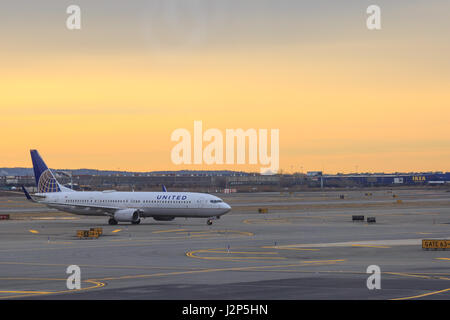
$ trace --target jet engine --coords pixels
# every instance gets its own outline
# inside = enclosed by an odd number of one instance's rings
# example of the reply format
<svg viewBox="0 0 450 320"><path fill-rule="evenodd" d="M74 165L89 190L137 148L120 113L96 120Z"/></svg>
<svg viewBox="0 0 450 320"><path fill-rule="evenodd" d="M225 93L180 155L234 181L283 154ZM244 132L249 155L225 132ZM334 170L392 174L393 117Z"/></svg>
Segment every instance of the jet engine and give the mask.
<svg viewBox="0 0 450 320"><path fill-rule="evenodd" d="M118 222L137 222L139 219L139 210L131 209L122 209L117 211L116 211L114 215L114 219Z"/></svg>

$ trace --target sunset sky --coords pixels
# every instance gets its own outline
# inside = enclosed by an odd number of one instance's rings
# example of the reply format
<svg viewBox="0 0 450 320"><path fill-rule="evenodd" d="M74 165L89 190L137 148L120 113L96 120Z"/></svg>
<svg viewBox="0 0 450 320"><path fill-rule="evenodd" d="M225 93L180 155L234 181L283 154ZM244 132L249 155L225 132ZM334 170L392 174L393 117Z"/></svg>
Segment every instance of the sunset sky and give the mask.
<svg viewBox="0 0 450 320"><path fill-rule="evenodd" d="M193 134L194 120L202 120L203 128L232 129L280 129L280 167L284 172L322 170L328 173L347 172L450 171L450 2L405 0L391 1L335 1L199 0L119 1L57 0L30 1L20 0L0 4L0 19L0 112L2 128L0 167L31 167L29 148L38 149L49 166L56 168L86 168L134 171L220 169L259 171L260 165L174 165L171 160L171 150L177 143L170 140L171 133L178 128L186 128ZM366 9L371 3L381 6L382 30L370 31L366 28ZM70 31L66 28L67 8L71 3L81 6L81 30Z"/></svg>

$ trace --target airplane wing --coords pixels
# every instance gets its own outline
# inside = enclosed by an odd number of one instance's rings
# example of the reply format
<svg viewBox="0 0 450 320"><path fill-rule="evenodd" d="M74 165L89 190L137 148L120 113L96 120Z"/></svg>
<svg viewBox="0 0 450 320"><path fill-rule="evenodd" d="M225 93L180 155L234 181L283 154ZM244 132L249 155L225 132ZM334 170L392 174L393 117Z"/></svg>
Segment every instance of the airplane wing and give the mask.
<svg viewBox="0 0 450 320"><path fill-rule="evenodd" d="M82 208L94 210L101 210L109 213L113 213L124 208L117 207L100 205L90 204L72 204L74 203L69 204L54 202L45 202L46 205L64 207Z"/></svg>
<svg viewBox="0 0 450 320"><path fill-rule="evenodd" d="M116 211L121 209L121 208L110 206L106 206L91 204L79 204L73 203L69 204L54 202L45 202L46 205L60 206L73 207L91 209L98 210L102 210L108 212L113 213ZM22 190L29 201L38 203L40 202L34 198L46 198L45 196L37 195L35 195L31 196L24 186L22 186Z"/></svg>

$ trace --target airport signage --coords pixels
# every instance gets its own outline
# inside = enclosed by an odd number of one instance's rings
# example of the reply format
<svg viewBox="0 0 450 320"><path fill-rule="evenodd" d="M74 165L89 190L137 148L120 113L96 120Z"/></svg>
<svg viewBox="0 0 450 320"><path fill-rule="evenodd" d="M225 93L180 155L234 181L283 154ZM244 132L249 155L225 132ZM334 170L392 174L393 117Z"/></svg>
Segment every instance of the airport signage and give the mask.
<svg viewBox="0 0 450 320"><path fill-rule="evenodd" d="M426 239L422 240L422 248L425 249L450 249L450 240L437 240L429 239Z"/></svg>

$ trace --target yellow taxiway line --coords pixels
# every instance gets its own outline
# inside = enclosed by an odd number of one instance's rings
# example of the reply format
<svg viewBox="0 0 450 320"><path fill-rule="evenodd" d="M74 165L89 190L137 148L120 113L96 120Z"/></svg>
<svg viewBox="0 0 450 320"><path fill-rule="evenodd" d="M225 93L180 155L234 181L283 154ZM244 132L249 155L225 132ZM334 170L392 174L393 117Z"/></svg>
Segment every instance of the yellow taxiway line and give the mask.
<svg viewBox="0 0 450 320"><path fill-rule="evenodd" d="M407 300L420 298L437 294L450 291L450 288L449 288L441 290L435 291L434 291L418 295L406 297L397 298L389 299L392 300ZM387 274L405 276L421 278L428 279L433 279L433 277L425 275L411 274L405 273L385 272ZM438 279L445 280L450 280L449 278L443 277L438 277Z"/></svg>
<svg viewBox="0 0 450 320"><path fill-rule="evenodd" d="M114 277L98 279L92 279L90 280L101 281L121 280L126 279L136 279L156 277L178 275L189 274L208 273L212 272L235 271L239 271L254 270L263 269L291 267L296 267L309 266L313 264L322 264L337 263L347 261L343 259L341 260L326 260L310 261L310 263L283 264L279 265L258 266L242 267L220 268L214 268L201 270L185 271L166 273L147 274L139 275L126 276Z"/></svg>
<svg viewBox="0 0 450 320"><path fill-rule="evenodd" d="M420 298L432 295L439 294L441 293L450 291L450 288L446 288L448 289L445 289L428 293L423 294L414 296L399 298L389 299L392 300L407 300Z"/></svg>
<svg viewBox="0 0 450 320"><path fill-rule="evenodd" d="M288 247L270 246L264 246L260 248L264 248L272 249L285 250L289 250L306 251L320 251L320 249L302 248L297 248L291 247L293 248Z"/></svg>
<svg viewBox="0 0 450 320"><path fill-rule="evenodd" d="M383 246L369 245L355 244L350 245L353 247L360 247L375 248L392 248L388 246Z"/></svg>
<svg viewBox="0 0 450 320"><path fill-rule="evenodd" d="M94 280L85 280L81 282L84 282L94 284L94 285L89 287L77 289L70 290L52 291L0 291L0 292L11 293L19 293L19 295L0 296L0 299L17 298L21 298L30 296L51 294L70 293L84 291L102 287L107 284ZM32 278L0 278L0 280L31 280L40 281L38 280L46 281L50 280L59 281L66 281L66 279L54 279Z"/></svg>
<svg viewBox="0 0 450 320"><path fill-rule="evenodd" d="M160 233L175 232L186 231L186 229L173 229L169 230L164 230L151 232L154 233Z"/></svg>

